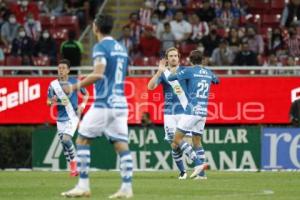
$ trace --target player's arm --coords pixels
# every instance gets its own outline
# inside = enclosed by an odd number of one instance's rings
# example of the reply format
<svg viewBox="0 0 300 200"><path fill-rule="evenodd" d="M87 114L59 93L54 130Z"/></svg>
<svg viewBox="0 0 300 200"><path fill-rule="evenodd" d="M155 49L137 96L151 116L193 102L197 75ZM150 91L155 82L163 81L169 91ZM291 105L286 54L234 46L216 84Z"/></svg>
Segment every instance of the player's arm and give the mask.
<svg viewBox="0 0 300 200"><path fill-rule="evenodd" d="M49 86L48 90L47 94L48 92L47 98L47 102L45 103L49 106L54 105L57 101L57 97L54 92L54 91L51 86Z"/></svg>
<svg viewBox="0 0 300 200"><path fill-rule="evenodd" d="M80 116L84 110L87 104L89 97L89 93L85 88L81 88L80 91L80 92L83 96L83 99L81 104L79 105L78 110L78 115Z"/></svg>
<svg viewBox="0 0 300 200"><path fill-rule="evenodd" d="M165 59L161 59L163 60L160 60L158 70L155 74L150 80L148 83L148 88L149 90L153 90L158 86L160 82L160 78L162 74L166 69L166 63Z"/></svg>
<svg viewBox="0 0 300 200"><path fill-rule="evenodd" d="M93 72L86 77L81 81L80 81L77 83L70 86L72 87L64 87L64 89L65 93L69 94L74 91L76 90L80 90L80 88L86 87L90 85L103 78L107 62L105 58L101 56L101 57L99 56L94 59L94 68Z"/></svg>
<svg viewBox="0 0 300 200"><path fill-rule="evenodd" d="M215 84L219 84L220 82L218 77L213 73L212 74L212 83Z"/></svg>

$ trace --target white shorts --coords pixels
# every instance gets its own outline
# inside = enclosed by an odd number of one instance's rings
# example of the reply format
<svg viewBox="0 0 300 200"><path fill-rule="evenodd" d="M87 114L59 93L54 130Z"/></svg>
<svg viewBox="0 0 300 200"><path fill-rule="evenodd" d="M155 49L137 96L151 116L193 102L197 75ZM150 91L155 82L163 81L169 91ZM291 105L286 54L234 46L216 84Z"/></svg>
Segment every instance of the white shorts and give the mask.
<svg viewBox="0 0 300 200"><path fill-rule="evenodd" d="M165 136L165 140L169 142L172 142L176 131L177 126L180 120L184 115L183 114L180 114L176 115L164 115L164 124ZM187 133L186 136L191 136L191 133Z"/></svg>
<svg viewBox="0 0 300 200"><path fill-rule="evenodd" d="M88 111L84 116L80 124L79 131L78 131L81 136L88 138L94 138L102 136L104 134L111 142L118 141L123 141L128 142L128 126L127 122L128 118L128 109L115 109L101 108L91 107Z"/></svg>
<svg viewBox="0 0 300 200"><path fill-rule="evenodd" d="M77 128L77 126L78 124L73 123L69 120L67 121L65 121L61 122L57 121L57 134L59 135L64 134L71 135L69 136L73 137L75 132Z"/></svg>
<svg viewBox="0 0 300 200"><path fill-rule="evenodd" d="M190 132L194 135L202 135L204 130L206 119L206 117L197 116L191 115L183 115L180 120L177 127L180 130L185 133L190 133Z"/></svg>

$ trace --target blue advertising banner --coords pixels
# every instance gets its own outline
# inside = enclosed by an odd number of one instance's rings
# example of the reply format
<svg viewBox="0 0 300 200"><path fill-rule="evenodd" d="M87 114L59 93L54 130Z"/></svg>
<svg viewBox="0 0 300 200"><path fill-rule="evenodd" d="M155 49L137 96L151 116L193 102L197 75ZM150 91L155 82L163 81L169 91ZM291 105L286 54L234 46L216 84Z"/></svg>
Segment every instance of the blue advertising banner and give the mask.
<svg viewBox="0 0 300 200"><path fill-rule="evenodd" d="M262 138L261 165L262 169L270 170L271 169L300 169L300 128L263 128L262 134Z"/></svg>

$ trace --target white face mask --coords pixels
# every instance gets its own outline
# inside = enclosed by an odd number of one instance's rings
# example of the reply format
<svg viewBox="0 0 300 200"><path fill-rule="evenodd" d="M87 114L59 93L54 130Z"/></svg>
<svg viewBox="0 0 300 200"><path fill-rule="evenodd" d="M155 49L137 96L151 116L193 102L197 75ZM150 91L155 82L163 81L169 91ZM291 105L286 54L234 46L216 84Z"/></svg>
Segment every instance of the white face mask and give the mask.
<svg viewBox="0 0 300 200"><path fill-rule="evenodd" d="M16 23L16 18L14 17L10 17L9 20L9 22L13 24Z"/></svg>
<svg viewBox="0 0 300 200"><path fill-rule="evenodd" d="M22 6L26 7L28 5L28 1L22 1L21 4Z"/></svg>
<svg viewBox="0 0 300 200"><path fill-rule="evenodd" d="M162 5L158 7L159 11L165 11L166 7Z"/></svg>
<svg viewBox="0 0 300 200"><path fill-rule="evenodd" d="M30 18L29 17L28 22L29 24L33 24L34 23L34 19Z"/></svg>
<svg viewBox="0 0 300 200"><path fill-rule="evenodd" d="M20 33L19 31L19 36L21 37L25 37L26 34L25 31L21 31Z"/></svg>
<svg viewBox="0 0 300 200"><path fill-rule="evenodd" d="M48 34L50 33L47 32L43 33L42 37L43 35L43 38L48 39L50 35Z"/></svg>

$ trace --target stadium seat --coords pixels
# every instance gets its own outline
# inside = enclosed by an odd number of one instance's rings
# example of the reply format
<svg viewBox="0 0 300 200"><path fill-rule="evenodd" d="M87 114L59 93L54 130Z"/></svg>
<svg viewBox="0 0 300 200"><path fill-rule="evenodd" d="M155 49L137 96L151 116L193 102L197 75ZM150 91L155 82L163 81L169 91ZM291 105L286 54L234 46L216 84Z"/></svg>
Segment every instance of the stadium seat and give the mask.
<svg viewBox="0 0 300 200"><path fill-rule="evenodd" d="M50 66L50 61L49 57L45 56L41 56L37 57L34 57L32 58L33 62L34 65L37 66Z"/></svg>
<svg viewBox="0 0 300 200"><path fill-rule="evenodd" d="M6 62L6 66L21 66L22 64L22 58L19 56L7 56L5 60ZM4 70L3 73L5 75L11 75L13 71L11 70Z"/></svg>
<svg viewBox="0 0 300 200"><path fill-rule="evenodd" d="M268 3L261 1L248 1L249 9L250 9L250 13L255 14L262 14L269 13L270 7L270 3L266 2Z"/></svg>
<svg viewBox="0 0 300 200"><path fill-rule="evenodd" d="M189 55L191 51L196 49L197 47L197 45L195 44L181 44L179 47L179 49L181 56L189 56Z"/></svg>
<svg viewBox="0 0 300 200"><path fill-rule="evenodd" d="M18 56L8 56L6 59L6 65L9 66L21 66L22 64L22 57Z"/></svg>
<svg viewBox="0 0 300 200"><path fill-rule="evenodd" d="M272 0L271 3L271 9L270 9L272 14L281 14L285 6L285 0Z"/></svg>
<svg viewBox="0 0 300 200"><path fill-rule="evenodd" d="M78 37L79 35L79 31L80 33L78 18L75 16L58 16L60 17L56 17L55 22L56 28L64 28L68 30L74 30L77 34Z"/></svg>
<svg viewBox="0 0 300 200"><path fill-rule="evenodd" d="M56 28L54 29L50 29L49 31L53 38L56 42L56 46L59 53L60 47L62 42L68 39L68 30L64 28Z"/></svg>
<svg viewBox="0 0 300 200"><path fill-rule="evenodd" d="M137 58L133 60L133 65L138 66L157 66L159 61L159 58L155 57L137 57Z"/></svg>
<svg viewBox="0 0 300 200"><path fill-rule="evenodd" d="M42 15L39 17L42 28L44 30L46 29L47 30L55 27L55 17L53 16Z"/></svg>
<svg viewBox="0 0 300 200"><path fill-rule="evenodd" d="M278 27L280 19L281 18L277 15L263 15L262 18L262 26L265 27L267 26L272 27Z"/></svg>

